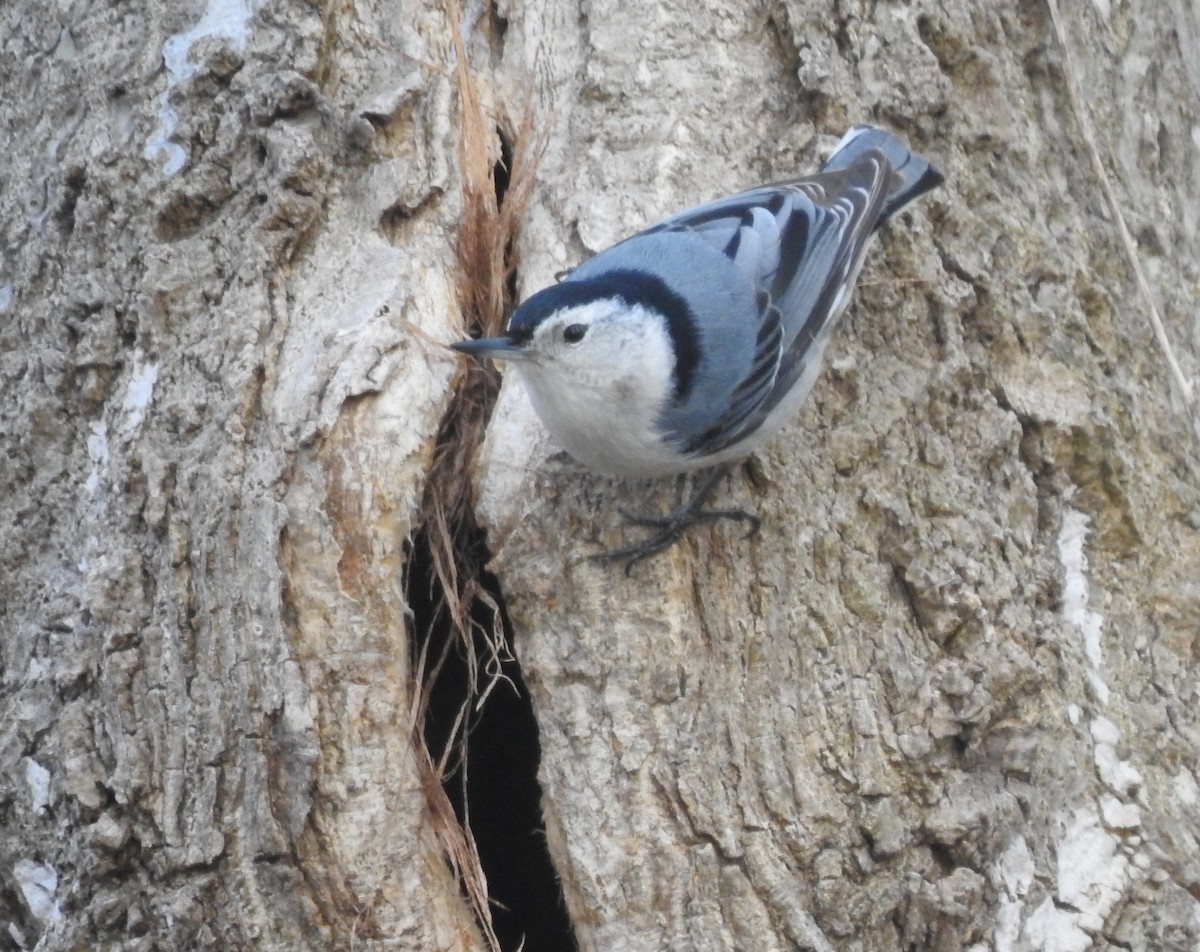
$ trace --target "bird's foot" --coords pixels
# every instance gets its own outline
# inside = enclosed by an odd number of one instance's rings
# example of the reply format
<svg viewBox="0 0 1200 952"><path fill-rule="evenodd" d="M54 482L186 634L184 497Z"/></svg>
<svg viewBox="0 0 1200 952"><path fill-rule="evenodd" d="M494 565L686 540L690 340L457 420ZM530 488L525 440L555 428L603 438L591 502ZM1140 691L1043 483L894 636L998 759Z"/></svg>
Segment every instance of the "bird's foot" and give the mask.
<svg viewBox="0 0 1200 952"><path fill-rule="evenodd" d="M595 561L611 561L626 560L625 575L630 576L635 565L669 548L682 539L689 529L700 523L726 519L731 519L748 523L749 527L745 539L757 533L761 524L759 517L742 509L705 509L702 505L726 470L723 468L714 472L697 490L690 499L665 516L649 516L634 514L622 510L621 515L632 524L658 530L649 536L628 546L592 554L589 559Z"/></svg>

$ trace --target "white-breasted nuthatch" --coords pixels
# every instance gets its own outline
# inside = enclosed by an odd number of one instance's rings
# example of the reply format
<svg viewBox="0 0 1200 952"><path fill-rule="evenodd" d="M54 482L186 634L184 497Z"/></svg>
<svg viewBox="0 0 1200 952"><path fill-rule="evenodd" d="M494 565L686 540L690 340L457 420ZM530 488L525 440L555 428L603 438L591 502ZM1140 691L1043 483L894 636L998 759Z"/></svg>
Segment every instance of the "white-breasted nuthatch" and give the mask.
<svg viewBox="0 0 1200 952"><path fill-rule="evenodd" d="M457 342L451 347L468 355L512 361L543 423L569 454L592 469L616 475L657 476L719 466L696 490L693 498L663 519L632 519L660 531L642 542L600 557L629 557L629 565L674 543L696 519L726 517L758 521L742 510L706 510L701 507L730 462L744 457L777 433L799 407L816 381L832 330L849 299L870 240L878 226L906 204L944 181L940 173L892 134L870 125L852 127L818 173L709 202L670 218L598 254L574 269L558 284L537 292L515 310L502 337Z"/></svg>

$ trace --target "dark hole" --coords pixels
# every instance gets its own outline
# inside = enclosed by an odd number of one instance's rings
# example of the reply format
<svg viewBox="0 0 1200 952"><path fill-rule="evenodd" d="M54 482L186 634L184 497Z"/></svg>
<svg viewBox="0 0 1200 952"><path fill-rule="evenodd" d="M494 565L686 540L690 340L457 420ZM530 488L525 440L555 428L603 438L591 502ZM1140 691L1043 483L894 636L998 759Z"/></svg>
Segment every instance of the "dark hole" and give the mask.
<svg viewBox="0 0 1200 952"><path fill-rule="evenodd" d="M512 145L502 129L497 128L497 136L500 142L500 158L493 168L493 178L496 197L498 206L503 204L510 181L512 169L513 155Z"/></svg>
<svg viewBox="0 0 1200 952"><path fill-rule="evenodd" d="M514 155L512 144L502 129L497 128L497 133L500 143L500 158L493 168L493 180L497 203L497 207L502 206L506 196L511 179ZM514 262L515 258L513 245L511 240L505 249L505 261L509 265L506 275L505 286L508 302L516 303L517 298L517 277Z"/></svg>
<svg viewBox="0 0 1200 952"><path fill-rule="evenodd" d="M442 783L461 823L468 816L488 885L496 934L505 952L574 952L578 947L548 850L541 813L541 791L537 776L540 752L536 721L518 661L504 660L501 671L510 682L496 685L480 711L473 711L474 701L490 675L480 669L477 684L472 685L464 651L458 643L449 644L446 661L432 687L423 737L435 761L456 738L452 733L463 699L472 698L472 711L467 722L467 782L464 789L460 758L450 757L452 767ZM405 595L413 612L412 644L414 660L425 647L431 662L441 656L453 634L430 554L428 534L423 528L410 541ZM488 556L483 530L459 527L455 534L464 563L484 567ZM503 633L511 657L511 630L497 578L481 567L478 581L500 608ZM473 606L477 658L485 659L489 650L482 633L493 625L493 608L479 601Z"/></svg>

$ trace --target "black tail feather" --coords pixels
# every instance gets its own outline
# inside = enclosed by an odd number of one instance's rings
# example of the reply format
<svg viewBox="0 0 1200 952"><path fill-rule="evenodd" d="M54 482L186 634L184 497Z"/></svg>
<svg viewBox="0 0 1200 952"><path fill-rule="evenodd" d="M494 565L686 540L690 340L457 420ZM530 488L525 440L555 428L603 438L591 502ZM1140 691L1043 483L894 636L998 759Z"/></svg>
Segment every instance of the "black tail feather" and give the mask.
<svg viewBox="0 0 1200 952"><path fill-rule="evenodd" d="M868 125L857 125L847 132L830 158L822 167L822 171L834 171L846 168L868 151L876 150L882 153L891 165L896 177L887 199L881 220L885 220L912 201L943 183L945 177L926 160L911 150L896 136L880 128Z"/></svg>

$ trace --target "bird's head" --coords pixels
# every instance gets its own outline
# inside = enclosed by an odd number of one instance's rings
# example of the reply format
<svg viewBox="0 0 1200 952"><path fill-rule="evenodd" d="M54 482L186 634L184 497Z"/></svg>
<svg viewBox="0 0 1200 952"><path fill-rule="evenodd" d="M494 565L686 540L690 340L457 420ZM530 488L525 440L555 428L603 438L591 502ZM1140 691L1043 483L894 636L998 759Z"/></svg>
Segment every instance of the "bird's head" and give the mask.
<svg viewBox="0 0 1200 952"><path fill-rule="evenodd" d="M684 396L699 357L694 321L686 302L655 278L636 271L609 272L594 278L565 281L534 294L515 311L503 336L463 341L451 345L456 351L478 357L517 362L525 377L536 389L581 387L627 391L631 388L664 399Z"/></svg>

